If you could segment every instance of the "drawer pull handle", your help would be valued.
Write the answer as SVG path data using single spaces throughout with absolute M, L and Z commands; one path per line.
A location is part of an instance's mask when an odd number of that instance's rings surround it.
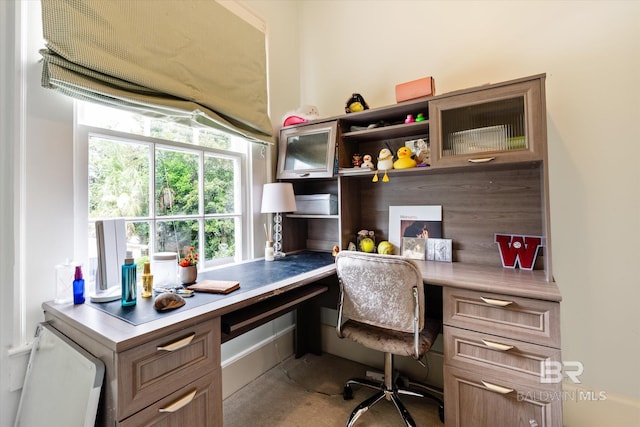
M 513 392 L 515 390 L 513 389 L 504 387 L 493 384 L 482 380 L 483 385 L 488 389 L 497 393 L 505 395 Z
M 165 413 L 173 413 L 179 410 L 189 404 L 194 398 L 198 390 L 196 389 L 164 408 L 159 408 L 158 412 Z
M 513 303 L 513 301 L 510 301 L 495 299 L 483 297 L 480 297 L 482 301 L 490 305 L 496 306 L 503 307 L 507 306 Z
M 195 336 L 195 333 L 189 336 L 169 344 L 162 346 L 157 347 L 158 352 L 159 351 L 175 351 L 189 345 Z
M 468 162 L 473 163 L 486 163 L 495 160 L 495 157 L 489 157 L 485 158 L 482 158 L 468 159 Z
M 482 339 L 482 342 L 489 348 L 501 351 L 506 351 L 510 350 L 515 347 L 514 346 L 498 343 Z

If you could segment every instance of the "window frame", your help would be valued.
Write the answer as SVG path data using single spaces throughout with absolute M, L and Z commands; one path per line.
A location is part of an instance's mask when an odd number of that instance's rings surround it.
M 206 152 L 222 158 L 236 160 L 237 164 L 235 176 L 237 192 L 235 196 L 236 211 L 231 214 L 204 214 L 201 203 L 198 214 L 173 216 L 156 216 L 152 182 L 154 178 L 155 166 L 155 148 L 150 151 L 150 201 L 149 212 L 146 217 L 123 218 L 127 221 L 147 221 L 151 224 L 149 240 L 149 254 L 155 253 L 155 221 L 163 221 L 172 219 L 185 220 L 197 220 L 201 222 L 200 232 L 200 251 L 205 243 L 204 238 L 204 223 L 207 219 L 224 218 L 233 218 L 239 226 L 236 230 L 236 254 L 233 262 L 239 262 L 249 258 L 252 250 L 252 224 L 250 210 L 252 195 L 248 184 L 251 180 L 252 176 L 248 155 L 251 151 L 251 143 L 246 141 L 246 152 L 242 153 L 136 134 L 82 124 L 78 120 L 81 107 L 78 102 L 74 103 L 74 229 L 76 256 L 84 265 L 88 265 L 88 224 L 93 220 L 89 220 L 89 190 L 88 173 L 90 136 L 117 140 L 128 143 L 138 143 L 161 149 L 177 150 L 197 154 L 199 159 L 199 173 L 203 178 L 203 158 Z M 205 270 L 217 267 L 213 261 L 199 263 L 199 270 Z M 198 190 L 200 198 L 202 198 L 203 183 L 200 183 Z M 232 138 L 239 138 L 231 134 Z

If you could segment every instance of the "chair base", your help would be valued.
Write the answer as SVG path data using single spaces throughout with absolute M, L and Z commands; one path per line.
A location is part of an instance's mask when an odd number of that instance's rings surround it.
M 409 395 L 424 398 L 429 398 L 435 401 L 439 406 L 438 414 L 441 422 L 444 422 L 444 407 L 442 399 L 438 396 L 442 396 L 442 390 L 419 383 L 410 381 L 406 378 L 400 378 L 392 369 L 392 355 L 385 353 L 385 382 L 380 382 L 362 378 L 357 378 L 349 379 L 345 384 L 343 394 L 344 400 L 349 400 L 353 398 L 353 394 L 352 385 L 358 385 L 377 390 L 378 392 L 358 405 L 352 412 L 345 426 L 349 427 L 353 426 L 359 417 L 384 398 L 392 402 L 402 418 L 407 427 L 415 427 L 416 424 L 409 412 L 401 401 L 399 395 Z

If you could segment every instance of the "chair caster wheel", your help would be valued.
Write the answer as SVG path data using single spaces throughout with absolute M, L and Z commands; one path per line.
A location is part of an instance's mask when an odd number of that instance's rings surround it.
M 353 398 L 353 391 L 351 387 L 352 386 L 346 385 L 343 390 L 343 399 L 346 400 L 352 400 Z
M 444 410 L 444 406 L 440 405 L 438 409 L 439 418 L 442 423 L 444 423 L 445 417 Z

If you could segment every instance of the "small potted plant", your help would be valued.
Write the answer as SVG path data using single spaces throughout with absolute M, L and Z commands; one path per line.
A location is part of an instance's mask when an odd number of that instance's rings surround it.
M 197 272 L 198 254 L 195 250 L 193 246 L 183 248 L 183 257 L 178 261 L 179 269 L 179 277 L 182 284 L 185 285 L 195 283 L 197 278 Z

